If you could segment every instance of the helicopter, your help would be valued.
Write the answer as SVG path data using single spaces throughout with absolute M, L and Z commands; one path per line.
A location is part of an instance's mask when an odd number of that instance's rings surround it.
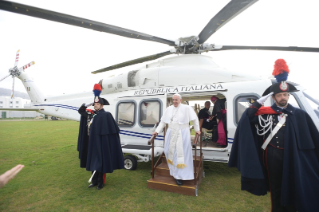
M 114 34 L 134 40 L 139 40 L 158 43 L 168 48 L 161 52 L 154 52 L 153 54 L 102 68 L 97 69 L 91 72 L 97 74 L 149 61 L 158 60 L 157 62 L 146 64 L 139 68 L 116 74 L 100 81 L 103 89 L 101 95 L 110 102 L 110 106 L 105 106 L 105 109 L 111 112 L 121 128 L 121 140 L 123 145 L 133 144 L 138 145 L 145 145 L 151 134 L 154 126 L 161 116 L 166 107 L 169 106 L 172 95 L 177 92 L 181 94 L 185 102 L 209 100 L 210 96 L 215 95 L 227 99 L 227 108 L 229 112 L 227 116 L 228 128 L 228 144 L 226 148 L 218 148 L 207 145 L 204 151 L 205 160 L 212 161 L 227 162 L 230 153 L 233 136 L 240 116 L 249 103 L 248 99 L 257 99 L 268 86 L 272 83 L 271 79 L 252 76 L 229 71 L 219 67 L 210 57 L 203 55 L 207 52 L 220 52 L 230 50 L 270 50 L 298 52 L 319 52 L 319 48 L 288 46 L 259 46 L 221 45 L 205 42 L 212 36 L 251 7 L 259 3 L 255 0 L 242 1 L 234 0 L 226 4 L 203 28 L 197 35 L 181 37 L 176 40 L 167 39 L 119 27 L 30 6 L 6 1 L 0 1 L 0 10 L 16 13 L 57 22 Z M 32 101 L 28 109 L 33 109 L 48 115 L 75 120 L 80 120 L 76 109 L 84 102 L 89 104 L 92 100 L 92 92 L 51 97 L 45 97 L 38 88 L 34 88 L 34 83 L 26 71 L 22 71 L 18 76 L 22 81 Z M 301 92 L 294 96 L 295 102 L 309 113 L 319 129 L 319 122 L 315 111 L 309 104 L 307 99 L 317 104 L 315 99 L 301 91 L 305 90 L 300 86 Z M 139 161 L 149 161 L 150 157 L 147 151 L 126 149 L 125 151 L 135 155 Z M 162 154 L 163 134 L 156 139 L 156 155 Z M 33 99 L 34 92 L 39 96 Z M 265 104 L 271 105 L 271 100 Z M 128 169 L 135 169 L 134 165 Z M 145 109 L 146 105 L 151 109 Z M 140 115 L 144 112 L 146 116 Z M 131 164 L 136 164 L 134 160 Z M 177 55 L 172 57 L 166 56 Z
M 45 94 L 51 94 L 77 92 L 91 89 L 90 85 L 109 75 L 115 74 L 126 69 L 105 72 L 101 75 L 90 75 L 91 71 L 110 65 L 128 60 L 169 50 L 169 46 L 154 42 L 147 42 L 137 39 L 127 39 L 122 37 L 87 29 L 3 11 L 0 14 L 1 26 L 4 32 L 1 37 L 11 42 L 4 42 L 0 51 L 1 61 L 12 61 L 12 50 L 23 49 L 23 55 L 30 55 L 31 59 L 37 61 L 37 68 L 32 69 L 33 77 L 38 78 L 38 82 Z M 35 0 L 17 1 L 23 3 L 28 3 L 35 6 L 68 13 L 75 16 L 85 17 L 89 19 L 112 24 L 139 31 L 157 35 L 174 40 L 183 35 L 197 35 L 204 27 L 206 23 L 230 1 L 224 0 L 216 2 L 202 1 L 196 16 L 174 11 L 180 7 L 189 12 L 195 7 L 191 1 L 177 1 L 171 2 L 165 1 L 155 7 L 146 1 L 138 1 L 134 3 L 126 2 L 124 8 L 121 3 L 111 2 L 96 2 L 100 7 L 80 1 L 54 2 L 43 2 Z M 308 2 L 303 4 L 289 1 L 272 2 L 274 1 L 259 1 L 234 18 L 221 28 L 208 39 L 208 43 L 246 45 L 273 45 L 318 46 L 317 38 L 318 34 L 312 27 L 312 20 L 318 19 L 314 10 L 316 4 Z M 228 69 L 243 72 L 254 71 L 255 65 L 260 66 L 257 73 L 269 74 L 274 60 L 282 57 L 298 70 L 306 64 L 313 70 L 317 69 L 316 62 L 316 54 L 278 51 L 264 51 L 239 50 L 235 51 L 211 51 L 204 54 L 212 56 L 217 64 Z M 55 85 L 54 81 L 66 80 L 73 77 L 77 73 L 77 79 L 72 82 L 73 86 L 64 87 Z M 308 81 L 303 80 L 298 71 L 292 74 L 290 79 L 305 85 Z M 45 80 L 46 73 L 62 73 L 66 77 L 61 77 L 57 74 L 50 74 L 50 80 Z M 7 80 L 1 82 L 1 86 L 10 87 L 12 83 Z M 1 70 L 5 71 L 9 66 L 2 62 L 0 64 Z M 17 89 L 23 90 L 25 88 L 16 83 Z M 21 63 L 27 63 L 31 61 L 24 61 L 22 56 Z M 160 15 L 165 11 L 169 14 L 164 16 Z M 314 83 L 307 84 L 308 89 Z M 139 68 L 137 64 L 131 68 Z M 5 72 L 0 76 L 6 76 Z M 126 18 L 131 17 L 129 22 Z M 23 31 L 23 36 L 19 34 Z M 268 15 L 272 13 L 276 15 Z

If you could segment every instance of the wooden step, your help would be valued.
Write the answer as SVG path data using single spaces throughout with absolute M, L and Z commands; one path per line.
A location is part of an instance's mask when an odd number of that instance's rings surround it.
M 155 169 L 155 174 L 153 179 L 148 180 L 148 188 L 157 190 L 161 190 L 171 192 L 183 194 L 185 195 L 196 196 L 198 195 L 198 189 L 204 174 L 203 167 L 203 161 L 198 171 L 199 173 L 199 179 L 196 184 L 194 184 L 194 180 L 183 180 L 183 184 L 182 186 L 178 186 L 175 181 L 173 177 L 169 175 L 169 169 L 166 160 L 166 158 L 164 157 L 161 164 Z M 194 165 L 199 163 L 199 158 L 198 156 L 196 161 L 194 157 Z
M 160 164 L 155 168 L 155 172 L 157 175 L 164 176 L 170 176 L 169 169 L 165 156 L 164 158 L 163 156 L 162 160 L 161 164 Z M 193 156 L 194 166 L 195 167 L 197 167 L 199 162 L 200 158 L 198 155 L 195 161 L 195 156 Z
M 161 176 L 170 176 L 169 168 L 168 167 L 167 163 L 163 164 L 165 163 L 161 163 L 160 165 L 156 167 L 155 171 L 156 175 Z

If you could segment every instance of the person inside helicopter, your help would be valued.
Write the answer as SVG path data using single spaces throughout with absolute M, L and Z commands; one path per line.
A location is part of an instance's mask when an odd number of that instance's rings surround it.
M 212 130 L 215 125 L 217 125 L 216 118 L 214 118 L 209 110 L 211 105 L 211 103 L 210 101 L 206 101 L 205 103 L 205 107 L 200 110 L 198 114 L 200 129 L 201 132 L 205 131 L 204 132 L 205 136 L 204 140 L 207 137 L 212 137 L 212 135 L 210 136 L 206 136 L 207 132 L 207 130 Z
M 217 130 L 213 130 L 213 141 L 217 143 L 220 147 L 226 147 L 227 145 L 227 132 L 226 115 L 226 111 L 225 107 L 226 99 L 220 99 L 216 96 L 212 96 L 211 99 L 212 103 L 213 101 L 214 107 L 212 112 L 212 116 L 216 117 L 217 126 Z

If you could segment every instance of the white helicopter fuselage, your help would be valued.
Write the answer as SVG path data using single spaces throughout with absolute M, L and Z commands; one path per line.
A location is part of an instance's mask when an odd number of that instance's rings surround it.
M 154 125 L 159 122 L 164 110 L 171 104 L 171 98 L 174 93 L 178 93 L 182 95 L 183 103 L 197 103 L 205 101 L 209 101 L 211 96 L 215 95 L 226 99 L 227 117 L 227 147 L 223 148 L 211 146 L 207 143 L 203 145 L 204 160 L 211 161 L 227 162 L 228 160 L 237 124 L 242 114 L 249 104 L 251 100 L 260 98 L 262 94 L 272 83 L 272 79 L 265 79 L 257 77 L 240 75 L 232 73 L 219 67 L 214 63 L 210 57 L 201 55 L 182 55 L 161 60 L 147 65 L 138 70 L 131 71 L 107 78 L 102 80 L 102 90 L 101 97 L 107 99 L 110 105 L 104 106 L 105 110 L 111 112 L 119 125 L 122 145 L 137 145 L 146 146 L 154 129 Z M 51 97 L 44 97 L 39 91 L 31 77 L 27 73 L 22 72 L 19 77 L 23 83 L 31 99 L 31 103 L 30 108 L 35 109 L 44 114 L 68 119 L 77 121 L 81 120 L 77 110 L 83 103 L 87 104 L 93 101 L 94 97 L 93 92 L 89 92 Z M 311 107 L 303 94 L 303 87 L 297 86 L 300 91 L 292 94 L 290 98 L 293 98 L 300 108 L 308 112 L 318 129 L 319 129 L 319 120 L 315 112 Z M 122 152 L 136 154 L 140 161 L 148 161 L 150 151 L 137 151 L 129 149 Z M 157 146 L 156 155 L 162 154 L 163 148 L 163 133 L 156 138 L 155 146 Z M 269 106 L 273 103 L 270 97 L 264 105 Z

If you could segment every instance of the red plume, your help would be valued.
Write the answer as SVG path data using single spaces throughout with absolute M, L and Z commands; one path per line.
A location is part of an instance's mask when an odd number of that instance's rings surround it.
M 275 62 L 274 69 L 272 75 L 275 76 L 276 76 L 283 73 L 284 72 L 285 72 L 289 73 L 290 71 L 286 62 L 284 59 L 277 59 Z
M 99 84 L 95 84 L 93 90 L 97 90 L 101 91 L 102 89 L 101 90 L 101 85 Z

